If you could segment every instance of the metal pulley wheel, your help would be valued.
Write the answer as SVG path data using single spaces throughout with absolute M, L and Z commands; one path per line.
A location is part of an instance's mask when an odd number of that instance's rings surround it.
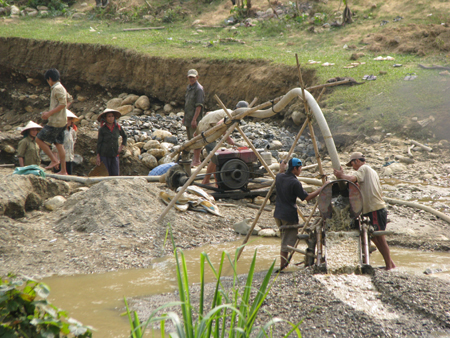
M 184 170 L 182 166 L 178 165 L 174 165 L 176 166 L 173 166 L 167 171 L 166 176 L 166 183 L 167 185 L 170 189 L 175 191 L 178 187 L 183 186 L 188 179 L 189 178 L 187 174 Z
M 220 179 L 220 186 L 225 188 L 232 189 L 239 189 L 243 187 L 248 183 L 249 177 L 249 169 L 246 163 L 239 159 L 231 159 L 223 164 L 220 169 L 219 175 Z

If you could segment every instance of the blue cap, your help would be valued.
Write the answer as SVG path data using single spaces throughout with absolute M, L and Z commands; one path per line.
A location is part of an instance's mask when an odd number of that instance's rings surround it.
M 302 161 L 300 159 L 296 158 L 292 158 L 289 162 L 289 168 L 298 167 L 298 166 L 302 166 Z

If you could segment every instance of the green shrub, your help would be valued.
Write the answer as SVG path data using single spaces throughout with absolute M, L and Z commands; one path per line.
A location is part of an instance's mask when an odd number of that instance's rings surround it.
M 0 337 L 5 338 L 23 337 L 24 338 L 46 338 L 69 337 L 80 337 L 78 338 L 92 337 L 92 328 L 83 325 L 72 318 L 68 318 L 68 314 L 54 306 L 46 300 L 50 292 L 49 287 L 45 284 L 26 278 L 18 278 L 11 274 L 0 279 Z

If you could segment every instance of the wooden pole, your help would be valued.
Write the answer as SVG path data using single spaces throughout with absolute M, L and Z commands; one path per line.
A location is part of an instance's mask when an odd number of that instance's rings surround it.
M 298 60 L 298 56 L 296 53 L 297 70 L 298 68 L 299 78 L 300 82 L 302 91 L 303 101 L 305 107 L 305 111 L 307 116 L 308 117 L 306 121 L 309 127 L 314 148 L 317 162 L 319 167 L 319 171 L 322 177 L 322 183 L 325 183 L 325 177 L 323 173 L 323 170 L 317 145 L 315 138 L 314 131 L 310 118 L 309 107 L 306 100 L 304 89 L 304 84 L 301 71 L 300 65 Z M 303 233 L 308 225 L 318 205 L 318 200 L 316 203 L 308 219 L 302 229 L 301 233 Z M 292 251 L 288 258 L 288 265 L 292 258 L 295 251 Z M 321 233 L 320 235 L 320 239 L 318 235 L 318 245 L 322 246 L 321 241 Z M 295 247 L 297 247 L 299 243 L 298 239 L 295 244 Z M 320 257 L 321 253 L 321 247 L 319 250 L 318 257 Z M 321 97 L 325 89 L 324 87 L 319 97 Z
M 239 250 L 236 261 L 237 259 L 238 261 L 245 247 L 244 245 L 247 243 L 250 237 L 253 230 L 256 225 L 263 210 L 266 205 L 268 199 L 271 195 L 272 194 L 275 187 L 276 179 L 274 179 L 269 191 L 266 196 L 264 201 L 259 210 L 251 227 L 244 240 L 242 244 L 242 248 Z M 308 123 L 309 119 L 308 117 L 307 119 L 298 133 L 288 153 L 287 158 L 289 158 L 294 150 L 297 143 L 301 135 L 305 129 Z M 297 209 L 302 218 L 304 220 L 304 216 L 300 213 L 298 209 Z
M 248 232 L 242 244 L 242 246 L 238 253 L 236 260 L 237 261 L 240 257 L 245 247 L 244 245 L 247 243 L 260 217 L 260 216 L 266 205 L 267 201 L 273 192 L 273 191 L 275 187 L 275 183 L 276 181 L 274 180 L 261 206 L 260 207 L 251 227 Z
M 295 247 L 292 247 L 288 245 L 287 247 L 291 250 L 302 254 L 305 255 L 311 256 L 316 258 L 317 256 L 310 252 L 310 253 L 307 252 L 303 250 L 299 249 Z
M 194 180 L 201 170 L 210 160 L 214 155 L 217 150 L 221 147 L 223 143 L 230 135 L 238 124 L 236 121 L 227 131 L 222 138 L 204 160 L 197 168 L 180 190 L 174 197 L 164 210 L 156 222 L 161 222 L 167 213 L 174 205 L 181 195 Z
M 343 81 L 339 81 L 325 84 L 309 87 L 305 88 L 309 91 L 313 90 L 318 89 L 335 86 L 345 84 L 352 83 L 352 81 L 350 80 L 345 80 Z
M 326 90 L 326 88 L 324 87 L 318 97 L 316 101 L 318 103 L 322 97 L 322 96 Z
M 133 28 L 123 29 L 123 31 L 134 31 L 151 30 L 161 30 L 166 28 L 163 26 L 159 27 L 149 27 L 137 28 Z

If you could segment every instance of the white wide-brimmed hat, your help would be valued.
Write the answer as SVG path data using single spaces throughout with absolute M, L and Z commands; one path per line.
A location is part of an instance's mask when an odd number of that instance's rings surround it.
M 74 113 L 67 109 L 66 108 L 66 112 L 67 118 L 73 118 L 74 120 L 74 122 L 78 122 L 79 120 L 79 119 Z
M 26 130 L 35 129 L 42 129 L 43 127 L 36 123 L 32 121 L 29 121 L 25 127 L 21 130 L 21 134 L 23 134 Z
M 120 118 L 121 117 L 121 113 L 118 111 L 114 109 L 107 108 L 100 114 L 99 115 L 97 119 L 100 122 L 103 116 L 108 113 L 113 113 L 116 119 L 116 120 Z

